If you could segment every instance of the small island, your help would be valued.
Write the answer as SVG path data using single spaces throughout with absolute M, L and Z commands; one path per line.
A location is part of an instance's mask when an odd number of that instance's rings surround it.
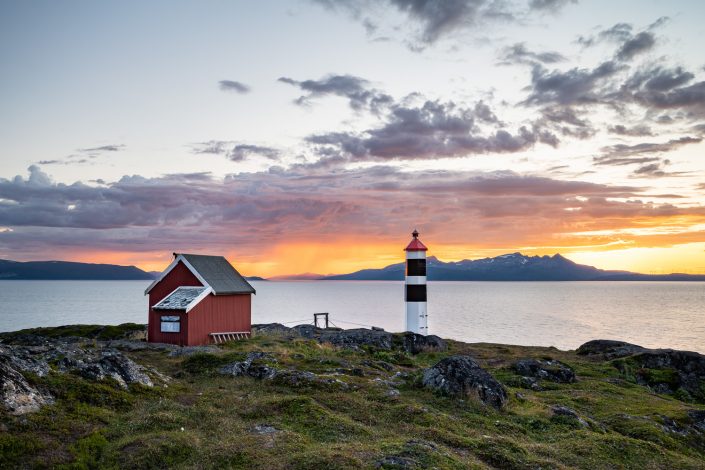
M 649 349 L 617 341 L 593 340 L 570 352 L 553 348 L 466 343 L 410 333 L 389 333 L 381 330 L 322 328 L 305 325 L 289 328 L 279 324 L 253 325 L 253 339 L 214 345 L 187 347 L 145 342 L 145 325 L 127 324 L 116 326 L 80 325 L 0 333 L 0 374 L 3 379 L 0 431 L 3 467 L 132 468 L 472 468 L 702 468 L 705 457 L 705 356 L 694 352 Z

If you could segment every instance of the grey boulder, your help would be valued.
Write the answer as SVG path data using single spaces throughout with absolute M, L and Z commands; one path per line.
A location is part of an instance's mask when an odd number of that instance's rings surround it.
M 452 396 L 462 398 L 469 397 L 476 397 L 483 403 L 498 409 L 502 408 L 508 399 L 506 389 L 493 377 L 476 363 L 470 356 L 460 355 L 455 355 L 442 360 L 430 368 L 424 371 L 422 382 L 424 387 Z

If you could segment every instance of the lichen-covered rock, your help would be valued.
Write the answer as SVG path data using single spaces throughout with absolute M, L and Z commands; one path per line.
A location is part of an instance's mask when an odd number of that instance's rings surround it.
M 637 383 L 651 387 L 657 393 L 671 393 L 678 392 L 700 402 L 705 402 L 705 356 L 696 352 L 682 351 L 667 349 L 657 349 L 653 350 L 647 350 L 626 358 L 614 361 L 614 365 L 625 375 L 634 375 Z
M 3 407 L 7 412 L 17 415 L 38 411 L 41 406 L 52 403 L 54 398 L 50 395 L 42 392 L 30 385 L 23 375 L 13 367 L 12 362 L 6 355 L 0 356 L 0 401 Z
M 363 346 L 368 346 L 386 350 L 392 349 L 392 334 L 384 331 L 365 329 L 360 329 L 356 329 L 332 331 L 330 329 L 324 330 L 320 333 L 319 341 L 330 343 L 336 346 L 348 348 L 357 349 Z
M 687 414 L 692 422 L 693 426 L 705 434 L 705 410 L 689 410 Z
M 437 336 L 433 335 L 428 335 L 426 336 L 411 332 L 404 332 L 402 338 L 402 346 L 405 351 L 411 354 L 417 354 L 426 351 L 447 351 L 447 345 L 444 340 Z
M 96 380 L 102 380 L 106 378 L 112 378 L 123 388 L 127 388 L 128 384 L 139 384 L 150 387 L 154 384 L 142 367 L 116 350 L 105 350 L 98 353 L 87 353 L 81 356 L 73 355 L 65 357 L 58 362 L 59 370 L 75 372 L 87 379 Z
M 520 376 L 547 380 L 558 383 L 573 383 L 576 379 L 574 371 L 566 365 L 558 361 L 552 360 L 522 359 L 513 364 L 513 368 Z
M 470 356 L 456 355 L 443 359 L 432 367 L 424 371 L 422 382 L 425 387 L 456 397 L 476 396 L 482 402 L 495 408 L 500 409 L 507 401 L 507 393 L 504 387 L 487 372 L 478 365 Z
M 275 361 L 269 353 L 257 351 L 249 353 L 244 361 L 231 363 L 224 366 L 219 369 L 219 373 L 224 375 L 241 376 L 247 376 L 261 380 L 266 379 L 272 379 L 277 375 L 278 371 L 273 367 L 266 364 L 266 360 L 271 361 Z
M 582 355 L 599 355 L 608 360 L 629 356 L 645 350 L 647 349 L 643 347 L 622 341 L 608 340 L 591 340 L 581 345 L 576 351 L 577 354 Z

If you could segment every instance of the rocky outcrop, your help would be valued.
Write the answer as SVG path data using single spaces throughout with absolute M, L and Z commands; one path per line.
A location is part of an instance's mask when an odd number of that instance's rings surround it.
M 478 365 L 470 356 L 456 355 L 443 359 L 432 367 L 424 371 L 422 382 L 424 387 L 449 395 L 462 398 L 470 396 L 476 397 L 483 403 L 499 409 L 508 401 L 507 392 L 503 386 L 487 372 Z
M 145 369 L 115 349 L 106 347 L 101 342 L 88 342 L 84 339 L 68 338 L 49 338 L 32 335 L 26 335 L 26 345 L 19 342 L 21 338 L 15 337 L 12 344 L 0 345 L 0 359 L 3 400 L 4 407 L 11 412 L 18 414 L 37 410 L 41 406 L 52 401 L 51 397 L 32 386 L 24 377 L 23 372 L 43 377 L 53 371 L 57 373 L 73 373 L 90 380 L 114 379 L 122 388 L 127 388 L 129 384 L 139 384 L 150 387 L 154 384 Z
M 577 355 L 600 356 L 605 359 L 609 360 L 629 356 L 646 350 L 646 348 L 622 341 L 608 340 L 592 340 L 581 345 L 576 351 Z
M 289 328 L 280 324 L 275 323 L 271 324 L 253 325 L 252 329 L 254 334 L 271 334 L 290 337 L 301 337 L 315 340 L 321 343 L 329 343 L 339 347 L 354 349 L 359 349 L 364 346 L 388 350 L 392 349 L 392 334 L 379 329 L 350 329 L 346 330 L 338 328 L 319 328 L 309 324 L 299 325 Z
M 258 379 L 272 379 L 277 375 L 277 370 L 266 363 L 269 362 L 277 362 L 269 353 L 256 351 L 249 353 L 244 361 L 231 363 L 224 366 L 219 369 L 219 373 L 225 375 L 229 375 L 237 377 L 242 376 L 247 376 Z
M 228 375 L 236 377 L 241 377 L 245 376 L 261 380 L 268 380 L 276 383 L 294 387 L 313 386 L 335 386 L 344 389 L 348 388 L 348 384 L 336 378 L 323 376 L 307 371 L 301 371 L 293 369 L 279 369 L 269 364 L 277 362 L 275 358 L 267 352 L 250 352 L 244 361 L 236 362 L 221 367 L 218 372 L 223 375 Z
M 328 343 L 341 347 L 354 349 L 358 349 L 363 346 L 369 346 L 380 349 L 388 350 L 392 349 L 392 334 L 384 331 L 365 329 L 353 329 L 336 331 L 327 329 L 323 331 L 317 339 L 321 342 Z
M 19 415 L 37 411 L 42 406 L 53 402 L 53 398 L 50 394 L 42 392 L 30 384 L 20 372 L 14 367 L 15 363 L 7 355 L 0 355 L 0 403 L 5 410 L 12 414 Z
M 150 387 L 154 384 L 142 367 L 116 350 L 90 351 L 80 350 L 59 360 L 57 364 L 58 370 L 64 372 L 70 371 L 77 373 L 83 377 L 92 380 L 102 380 L 108 378 L 115 380 L 122 388 L 127 389 L 129 384 L 139 384 Z
M 573 383 L 576 379 L 574 371 L 566 365 L 558 361 L 552 360 L 522 359 L 513 364 L 513 368 L 517 374 L 526 377 L 552 381 L 558 383 Z
M 636 345 L 620 341 L 602 340 L 593 340 L 582 345 L 577 350 L 577 354 L 598 356 L 607 360 L 612 360 L 612 364 L 629 380 L 648 386 L 658 393 L 673 394 L 687 400 L 694 400 L 705 403 L 705 356 L 696 352 L 667 349 L 649 349 Z
M 445 341 L 438 336 L 432 335 L 425 336 L 411 332 L 406 332 L 401 335 L 402 348 L 407 352 L 415 355 L 427 351 L 447 351 L 447 345 Z
M 580 426 L 584 427 L 588 427 L 589 425 L 585 420 L 580 417 L 576 411 L 568 407 L 560 405 L 552 405 L 550 409 L 554 417 L 565 418 L 576 421 Z

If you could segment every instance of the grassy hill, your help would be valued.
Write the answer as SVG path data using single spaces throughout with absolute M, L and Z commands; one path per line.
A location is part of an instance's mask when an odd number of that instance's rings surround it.
M 131 385 L 124 390 L 113 380 L 94 381 L 69 373 L 50 373 L 44 378 L 25 374 L 33 385 L 51 392 L 56 401 L 35 413 L 15 416 L 0 412 L 0 463 L 1 467 L 112 468 L 252 468 L 270 469 L 421 468 L 459 469 L 470 468 L 639 468 L 705 468 L 705 429 L 700 429 L 688 413 L 705 409 L 704 403 L 689 403 L 640 385 L 609 361 L 550 348 L 448 342 L 448 351 L 411 354 L 396 349 L 340 348 L 307 338 L 290 338 L 271 333 L 188 356 L 170 357 L 165 350 L 125 350 L 126 355 L 149 370 L 156 386 Z M 443 358 L 455 354 L 469 354 L 506 387 L 510 401 L 499 411 L 474 400 L 439 395 L 420 386 L 422 372 Z M 220 375 L 218 368 L 243 359 L 252 351 L 269 352 L 267 363 L 275 368 L 311 372 L 322 380 L 292 383 Z M 576 382 L 564 384 L 541 380 L 540 387 L 526 388 L 511 366 L 518 358 L 555 359 L 571 367 L 578 377 Z M 84 326 L 74 332 L 87 338 L 84 347 L 102 347 L 96 338 L 120 337 L 120 328 L 92 330 Z M 556 414 L 550 410 L 558 404 L 576 411 L 578 418 Z M 20 341 L 23 335 L 4 335 L 5 341 Z M 53 337 L 75 334 L 68 327 Z M 32 333 L 52 334 L 51 328 Z

